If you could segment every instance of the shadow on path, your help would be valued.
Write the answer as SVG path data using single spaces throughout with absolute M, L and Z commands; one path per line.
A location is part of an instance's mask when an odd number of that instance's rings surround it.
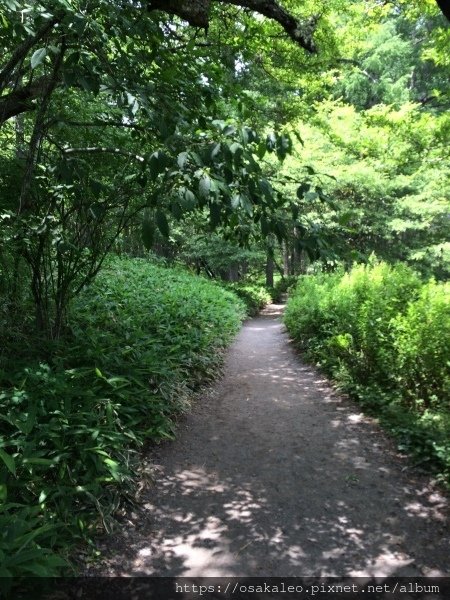
M 314 368 L 301 363 L 290 346 L 279 319 L 283 307 L 273 304 L 259 317 L 247 322 L 229 353 L 223 378 L 210 396 L 201 401 L 181 423 L 177 440 L 160 446 L 152 456 L 154 483 L 145 493 L 143 513 L 131 518 L 116 540 L 105 547 L 105 560 L 96 574 L 178 576 L 408 576 L 449 574 L 450 544 L 445 516 L 447 500 L 422 476 L 405 471 L 405 460 L 395 454 L 381 431 L 350 402 L 340 397 Z

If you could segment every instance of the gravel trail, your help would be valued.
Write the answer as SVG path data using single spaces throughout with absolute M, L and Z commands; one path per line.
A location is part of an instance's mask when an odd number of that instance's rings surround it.
M 180 423 L 177 439 L 153 449 L 148 459 L 152 470 L 152 484 L 143 491 L 143 509 L 125 519 L 122 531 L 100 546 L 104 556 L 94 574 L 108 575 L 205 576 L 410 576 L 450 574 L 449 528 L 446 518 L 449 503 L 430 479 L 411 470 L 408 461 L 395 452 L 395 446 L 369 418 L 363 416 L 356 405 L 339 395 L 313 367 L 304 364 L 292 348 L 280 320 L 282 306 L 272 305 L 257 318 L 247 321 L 227 356 L 223 377 Z

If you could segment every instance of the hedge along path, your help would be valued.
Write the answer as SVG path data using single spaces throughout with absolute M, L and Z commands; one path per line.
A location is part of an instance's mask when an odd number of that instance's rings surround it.
M 413 471 L 375 423 L 362 415 L 355 404 L 337 394 L 315 369 L 302 363 L 291 347 L 279 318 L 283 306 L 272 305 L 258 317 L 247 322 L 228 354 L 223 378 L 180 424 L 177 440 L 161 445 L 148 456 L 153 482 L 143 493 L 141 510 L 128 516 L 121 532 L 101 546 L 105 558 L 88 574 L 179 576 L 439 576 L 450 573 L 450 538 L 446 513 L 449 503 L 429 479 Z

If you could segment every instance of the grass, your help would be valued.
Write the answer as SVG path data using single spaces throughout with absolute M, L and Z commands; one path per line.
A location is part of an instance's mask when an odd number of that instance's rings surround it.
M 374 261 L 368 265 L 356 265 L 350 272 L 307 276 L 301 278 L 288 303 L 285 314 L 285 324 L 298 347 L 336 381 L 338 386 L 354 397 L 371 414 L 397 438 L 399 447 L 412 455 L 414 462 L 434 472 L 446 485 L 450 485 L 450 364 L 450 283 L 423 282 L 411 269 L 401 264 L 393 265 Z
M 35 348 L 19 362 L 12 360 L 5 364 L 0 375 L 0 563 L 0 577 L 51 576 L 71 571 L 70 556 L 76 543 L 87 543 L 102 529 L 111 530 L 118 506 L 133 501 L 139 450 L 146 441 L 173 437 L 176 416 L 187 407 L 197 389 L 215 377 L 220 369 L 223 351 L 237 332 L 245 312 L 242 302 L 232 293 L 213 283 L 181 271 L 155 266 L 144 260 L 112 259 L 97 279 L 72 305 L 67 335 L 44 360 Z

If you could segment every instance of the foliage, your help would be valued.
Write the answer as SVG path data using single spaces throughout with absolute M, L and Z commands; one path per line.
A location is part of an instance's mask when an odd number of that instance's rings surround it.
M 244 282 L 229 283 L 226 285 L 227 289 L 231 289 L 244 303 L 246 307 L 247 313 L 249 316 L 253 316 L 257 315 L 259 311 L 272 301 L 271 295 L 265 287 L 249 282 L 242 281 Z
M 285 317 L 286 326 L 299 347 L 335 378 L 340 386 L 357 397 L 362 404 L 372 411 L 401 438 L 402 447 L 407 448 L 423 462 L 429 462 L 446 476 L 450 476 L 450 448 L 448 444 L 450 429 L 450 408 L 448 404 L 450 380 L 449 361 L 450 287 L 448 283 L 422 282 L 414 272 L 400 264 L 392 266 L 372 260 L 368 265 L 356 265 L 347 273 L 322 274 L 302 277 L 287 306 Z
M 251 248 L 239 246 L 235 239 L 226 240 L 218 233 L 212 233 L 208 235 L 194 234 L 187 239 L 181 238 L 179 257 L 188 265 L 206 273 L 211 277 L 231 280 L 244 277 L 255 270 L 259 271 L 264 267 L 265 254 L 255 245 Z
M 273 301 L 276 302 L 280 302 L 284 294 L 290 292 L 295 286 L 297 282 L 297 276 L 290 275 L 292 276 L 283 277 L 279 278 L 274 284 L 273 288 L 269 290 Z
M 198 2 L 157 0 L 150 3 L 66 0 L 0 0 L 0 367 L 2 422 L 0 497 L 5 503 L 0 551 L 14 574 L 54 574 L 61 564 L 54 550 L 94 532 L 101 518 L 107 526 L 118 501 L 133 483 L 134 453 L 145 437 L 172 436 L 172 416 L 182 409 L 194 388 L 217 371 L 220 351 L 244 314 L 244 305 L 221 286 L 137 261 L 114 261 L 97 277 L 111 252 L 143 257 L 150 251 L 172 263 L 182 262 L 217 279 L 236 281 L 231 286 L 253 313 L 269 298 L 255 277 L 263 272 L 271 282 L 276 271 L 284 276 L 269 292 L 277 299 L 299 274 L 364 261 L 374 252 L 388 263 L 403 262 L 442 281 L 450 275 L 448 228 L 449 29 L 434 0 L 367 2 L 348 0 L 280 0 L 276 19 L 272 0 Z M 367 404 L 384 405 L 382 416 L 404 437 L 402 443 L 444 464 L 449 452 L 439 436 L 447 431 L 445 344 L 440 334 L 448 311 L 442 284 L 425 285 L 405 267 L 381 265 L 304 279 L 288 305 L 287 318 L 294 337 Z M 197 6 L 211 9 L 194 15 Z
M 17 363 L 10 361 L 1 372 L 0 478 L 2 531 L 0 549 L 4 558 L 1 576 L 52 575 L 65 564 L 60 555 L 77 540 L 91 537 L 101 526 L 109 530 L 117 507 L 125 500 L 132 501 L 137 466 L 136 451 L 145 441 L 172 437 L 175 415 L 185 408 L 197 388 L 216 374 L 221 364 L 222 351 L 236 332 L 244 312 L 243 306 L 232 293 L 215 284 L 180 271 L 155 266 L 144 260 L 115 259 L 110 261 L 93 286 L 87 289 L 72 308 L 70 321 L 72 334 L 61 342 L 47 364 L 27 356 Z

